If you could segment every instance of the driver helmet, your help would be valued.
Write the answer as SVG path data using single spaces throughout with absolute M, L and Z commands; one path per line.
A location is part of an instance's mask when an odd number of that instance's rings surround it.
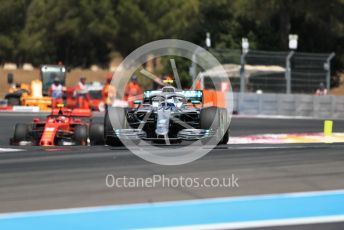
M 58 116 L 57 119 L 58 122 L 65 122 L 66 118 L 65 116 L 61 115 L 62 116 Z
M 54 83 L 55 85 L 59 85 L 60 83 L 60 79 L 56 77 L 54 79 Z

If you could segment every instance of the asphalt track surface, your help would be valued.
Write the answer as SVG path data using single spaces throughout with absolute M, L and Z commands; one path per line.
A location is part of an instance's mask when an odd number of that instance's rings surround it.
M 173 166 L 161 166 L 146 162 L 131 153 L 123 147 L 114 148 L 106 146 L 84 147 L 77 146 L 48 148 L 36 147 L 17 147 L 26 150 L 21 152 L 0 153 L 0 213 L 34 210 L 51 209 L 134 203 L 195 199 L 262 194 L 344 189 L 344 144 L 290 144 L 286 145 L 223 145 L 213 150 L 204 157 L 187 165 Z M 179 176 L 196 178 L 215 177 L 219 178 L 230 177 L 233 173 L 238 179 L 239 187 L 231 188 L 181 188 L 168 188 L 159 186 L 152 188 L 107 188 L 105 181 L 108 174 L 131 177 L 150 177 L 154 175 L 163 175 L 170 178 Z M 321 132 L 323 127 L 323 120 L 299 119 L 233 118 L 231 125 L 231 136 L 240 136 L 271 133 L 296 133 Z M 0 148 L 11 147 L 7 144 L 13 132 L 13 127 L 16 122 L 29 122 L 36 115 L 28 114 L 16 114 L 0 113 Z M 344 223 L 323 224 L 296 226 L 292 229 L 344 229 Z M 344 132 L 344 121 L 334 121 L 334 132 Z M 290 229 L 290 225 L 286 227 L 272 227 L 263 229 Z M 97 116 L 96 121 L 101 122 L 102 118 Z

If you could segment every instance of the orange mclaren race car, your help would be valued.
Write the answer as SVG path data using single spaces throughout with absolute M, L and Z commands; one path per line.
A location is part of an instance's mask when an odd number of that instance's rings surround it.
M 19 123 L 15 125 L 14 136 L 10 140 L 10 144 L 15 145 L 34 145 L 45 146 L 68 145 L 100 145 L 104 144 L 104 129 L 102 124 L 92 124 L 92 114 L 90 110 L 86 109 L 68 109 L 60 106 L 60 108 L 53 109 L 50 115 L 44 121 L 38 118 L 34 118 L 32 124 L 27 124 Z

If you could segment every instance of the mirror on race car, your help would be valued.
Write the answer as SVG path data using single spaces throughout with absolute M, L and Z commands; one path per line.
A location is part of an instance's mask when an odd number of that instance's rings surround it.
M 142 104 L 142 101 L 140 100 L 134 100 L 134 104 L 137 105 L 138 105 Z
M 201 102 L 197 100 L 193 100 L 190 102 L 194 105 L 197 104 L 201 104 Z

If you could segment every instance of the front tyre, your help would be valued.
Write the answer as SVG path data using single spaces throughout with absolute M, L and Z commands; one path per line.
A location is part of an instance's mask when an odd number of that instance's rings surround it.
M 229 140 L 229 127 L 228 121 L 227 110 L 222 108 L 214 107 L 208 107 L 202 109 L 200 115 L 200 128 L 202 129 L 211 130 L 215 131 L 216 143 L 218 145 L 223 144 L 227 144 Z
M 88 133 L 87 126 L 83 125 L 78 125 L 75 127 L 74 134 L 74 141 L 79 145 L 87 145 Z
M 224 144 L 224 145 L 228 143 L 229 139 L 229 133 L 230 131 L 229 126 L 229 122 L 228 113 L 226 109 L 223 108 L 219 110 L 221 111 L 220 118 L 221 116 L 220 123 L 220 130 L 222 138 L 219 144 Z
M 228 128 L 223 137 L 220 143 L 221 144 L 227 145 L 226 144 L 228 143 L 229 139 L 229 128 Z
M 214 144 L 219 144 L 220 140 L 218 137 L 219 136 L 220 120 L 220 110 L 216 107 L 205 107 L 207 108 L 202 108 L 200 114 L 200 128 L 202 129 L 215 131 L 216 143 L 211 143 Z M 212 138 L 207 138 L 202 141 L 204 144 L 208 142 L 214 137 L 210 137 Z
M 15 125 L 15 127 L 13 139 L 14 142 L 26 141 L 28 137 L 29 129 L 28 125 L 26 124 L 19 123 Z
M 104 132 L 105 144 L 111 146 L 121 146 L 123 145 L 119 138 L 115 136 L 115 134 L 114 130 L 117 129 L 122 129 L 126 127 L 127 126 L 126 117 L 126 112 L 125 108 L 119 107 L 108 107 L 105 114 L 104 121 Z M 114 114 L 113 121 L 113 122 L 110 121 L 110 117 L 109 113 Z

